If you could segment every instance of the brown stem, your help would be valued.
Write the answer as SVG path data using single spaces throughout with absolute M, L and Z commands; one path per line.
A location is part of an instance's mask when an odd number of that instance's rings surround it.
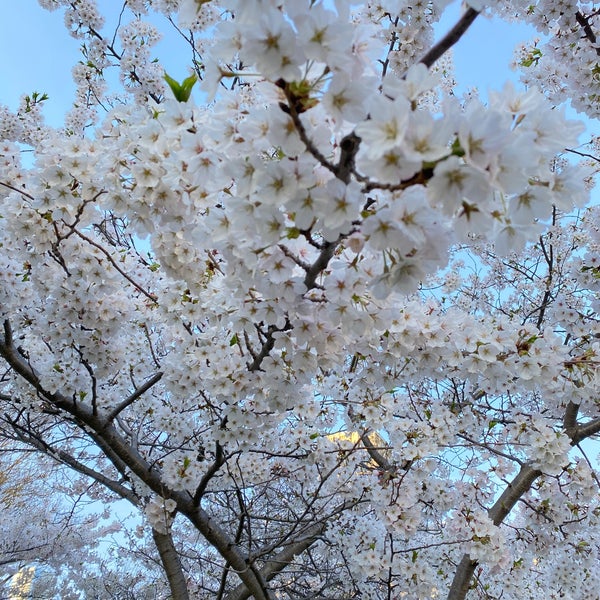
M 142 395 L 157 383 L 162 378 L 163 374 L 162 372 L 158 372 L 139 387 L 127 398 L 121 402 L 107 415 L 106 419 L 110 424 L 124 409 L 132 404 Z
M 529 491 L 535 480 L 541 475 L 542 471 L 534 468 L 527 464 L 523 464 L 518 474 L 508 485 L 500 497 L 488 511 L 488 515 L 496 527 L 500 525 L 508 515 L 520 498 Z M 565 410 L 563 418 L 563 426 L 571 441 L 572 446 L 577 445 L 580 441 L 600 432 L 600 418 L 590 421 L 581 425 L 577 424 L 577 417 L 580 406 L 570 401 Z M 472 578 L 478 563 L 465 554 L 458 565 L 448 596 L 448 600 L 463 600 L 468 592 Z
M 73 231 L 82 239 L 99 250 L 104 254 L 111 264 L 131 285 L 155 304 L 157 304 L 157 300 L 156 296 L 150 293 L 143 288 L 125 272 L 119 267 L 108 251 L 99 244 L 95 242 L 87 236 L 82 233 L 79 230 L 75 229 Z
M 577 21 L 584 31 L 585 37 L 587 39 L 591 42 L 592 45 L 596 45 L 597 37 L 594 32 L 589 22 L 589 17 L 584 16 L 581 12 L 577 11 L 575 15 Z M 600 56 L 600 47 L 595 47 L 596 54 Z
M 475 20 L 480 13 L 472 8 L 468 8 L 451 30 L 437 43 L 430 49 L 420 61 L 429 68 L 454 45 L 458 42 Z
M 313 545 L 326 528 L 326 521 L 316 524 L 308 528 L 299 539 L 288 545 L 274 557 L 271 560 L 267 561 L 261 570 L 261 573 L 266 581 L 270 581 L 286 567 L 291 563 L 295 556 L 299 555 Z M 241 585 L 227 595 L 226 600 L 246 600 L 251 597 L 250 593 L 245 586 Z

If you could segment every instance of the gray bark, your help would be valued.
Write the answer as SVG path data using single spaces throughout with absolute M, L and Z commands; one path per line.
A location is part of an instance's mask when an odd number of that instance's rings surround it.
M 171 533 L 163 534 L 152 527 L 152 536 L 157 549 L 170 586 L 172 600 L 189 600 L 189 594 L 186 581 L 180 559 L 174 544 Z

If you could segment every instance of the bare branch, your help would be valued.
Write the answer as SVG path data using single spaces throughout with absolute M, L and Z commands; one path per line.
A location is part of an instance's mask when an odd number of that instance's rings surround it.
M 162 378 L 163 374 L 162 372 L 158 372 L 136 389 L 133 393 L 114 408 L 106 417 L 108 423 L 112 422 L 123 410 L 132 404 L 141 396 L 158 382 Z
M 572 440 L 576 434 L 578 428 L 577 425 L 577 417 L 580 405 L 572 402 L 569 402 L 565 410 L 565 413 L 563 419 L 563 425 L 566 432 Z
M 457 43 L 479 15 L 479 12 L 472 8 L 468 8 L 451 30 L 437 43 L 430 49 L 420 61 L 429 68 L 453 46 Z
M 127 488 L 120 483 L 95 470 L 79 461 L 70 454 L 59 448 L 54 447 L 45 442 L 31 431 L 26 431 L 25 428 L 14 422 L 9 423 L 21 441 L 48 456 L 54 460 L 69 467 L 101 484 L 121 498 L 125 499 L 135 506 L 139 506 L 140 502 L 138 497 L 131 489 Z
M 266 562 L 261 572 L 266 581 L 270 581 L 278 574 L 290 565 L 294 558 L 306 550 L 316 542 L 326 529 L 326 521 L 312 525 L 305 530 L 301 535 L 288 545 L 272 559 Z M 245 587 L 240 585 L 227 596 L 225 600 L 245 600 L 252 597 Z
M 574 435 L 571 437 L 572 441 L 572 445 L 576 445 L 583 440 L 600 433 L 600 418 L 598 418 L 585 423 L 578 426 Z
M 589 17 L 585 16 L 578 10 L 575 14 L 576 19 L 578 23 L 582 28 L 584 32 L 584 36 L 592 45 L 596 46 L 595 48 L 596 54 L 600 56 L 600 47 L 597 46 L 597 38 L 589 22 Z
M 201 500 L 210 480 L 218 471 L 225 462 L 225 459 L 222 446 L 216 441 L 215 459 L 213 463 L 202 478 L 195 492 L 193 501 L 196 506 L 199 506 Z
M 33 196 L 32 196 L 23 190 L 15 187 L 10 184 L 6 183 L 7 182 L 0 181 L 0 185 L 12 190 L 21 194 L 30 200 L 34 200 Z
M 338 241 L 334 242 L 325 242 L 318 257 L 308 270 L 304 282 L 307 290 L 313 289 L 316 285 L 317 276 L 326 268 L 334 254 L 338 245 Z

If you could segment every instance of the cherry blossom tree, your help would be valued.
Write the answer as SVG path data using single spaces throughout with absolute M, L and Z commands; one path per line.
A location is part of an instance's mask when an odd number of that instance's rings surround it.
M 39 0 L 43 8 L 64 10 L 68 31 L 82 42 L 83 60 L 73 69 L 78 92 L 61 130 L 44 124 L 45 94 L 25 95 L 16 112 L 0 106 L 0 319 L 2 435 L 73 470 L 73 489 L 92 484 L 98 501 L 127 500 L 140 516 L 137 552 L 161 567 L 172 598 L 266 599 L 285 598 L 597 598 L 600 530 L 599 484 L 593 439 L 600 433 L 599 392 L 600 213 L 590 200 L 598 141 L 560 107 L 565 100 L 594 119 L 598 108 L 597 14 L 594 5 L 564 1 L 467 3 L 457 23 L 442 37 L 433 33 L 448 1 L 125 0 L 114 32 L 108 32 L 95 0 Z M 485 101 L 472 92 L 462 97 L 455 86 L 451 50 L 474 21 L 490 15 L 529 21 L 543 37 L 517 49 L 515 63 L 522 69 L 523 87 L 508 82 Z M 181 34 L 190 70 L 183 82 L 166 73 L 153 53 L 160 15 Z M 34 150 L 34 161 L 22 161 L 23 147 Z M 109 72 L 118 71 L 122 86 L 116 90 Z
M 60 494 L 60 488 L 70 482 L 64 481 L 55 465 L 30 453 L 17 452 L 5 439 L 0 446 L 0 506 L 2 513 L 2 520 L 0 524 L 0 598 L 14 597 L 6 593 L 20 578 L 23 583 L 31 584 L 35 573 L 35 598 L 54 598 L 58 587 L 62 598 L 78 598 L 79 594 L 71 596 L 70 589 L 76 589 L 77 572 L 86 570 L 87 565 L 95 562 L 95 551 L 98 539 L 112 529 L 102 522 L 101 516 L 89 509 L 88 503 L 81 494 L 77 494 L 70 488 L 71 501 L 67 502 L 64 495 Z

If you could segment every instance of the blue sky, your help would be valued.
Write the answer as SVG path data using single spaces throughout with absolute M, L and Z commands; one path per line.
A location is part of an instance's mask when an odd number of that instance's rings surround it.
M 0 22 L 0 102 L 14 109 L 21 95 L 35 91 L 47 93 L 50 98 L 46 105 L 45 114 L 50 124 L 58 126 L 62 124 L 62 116 L 70 105 L 74 89 L 70 68 L 80 59 L 79 42 L 70 36 L 64 27 L 62 11 L 49 12 L 42 9 L 36 0 L 0 0 L 2 4 L 2 18 Z M 522 24 L 506 24 L 500 21 L 479 17 L 474 24 L 454 50 L 457 67 L 457 79 L 463 88 L 477 86 L 484 94 L 488 88 L 500 88 L 507 78 L 518 78 L 508 68 L 516 43 L 533 38 L 535 32 Z M 174 77 L 181 78 L 186 74 L 186 64 L 181 63 L 189 54 L 173 50 L 175 35 L 171 35 L 156 47 L 156 54 Z M 452 25 L 460 10 L 460 3 L 456 2 L 449 8 L 449 14 L 440 28 L 440 35 Z M 118 0 L 100 0 L 98 5 L 114 13 L 122 3 Z
M 54 124 L 59 124 L 75 88 L 71 75 L 71 67 L 79 58 L 79 43 L 69 36 L 64 27 L 62 14 L 58 12 L 50 13 L 42 9 L 35 0 L 2 0 L 2 19 L 0 19 L 0 102 L 14 109 L 17 105 L 21 94 L 36 91 L 48 93 L 52 99 L 52 108 L 57 108 L 51 120 Z

